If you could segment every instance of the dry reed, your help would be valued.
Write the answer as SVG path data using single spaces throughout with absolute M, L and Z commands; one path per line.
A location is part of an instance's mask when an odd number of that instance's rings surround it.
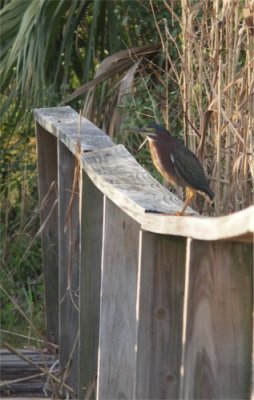
M 212 181 L 211 185 L 216 194 L 215 211 L 216 215 L 226 214 L 246 207 L 253 202 L 253 151 L 252 142 L 253 138 L 254 106 L 253 100 L 254 92 L 254 3 L 246 1 L 244 9 L 241 1 L 230 0 L 226 1 L 218 0 L 211 2 L 207 0 L 196 2 L 188 0 L 182 0 L 183 66 L 181 67 L 182 80 L 180 90 L 183 104 L 186 142 L 195 153 L 198 147 L 199 137 L 193 130 L 192 125 L 199 129 L 200 137 L 205 136 L 204 154 L 199 156 L 205 160 L 206 169 Z M 202 121 L 209 110 L 211 114 L 205 132 L 202 132 Z

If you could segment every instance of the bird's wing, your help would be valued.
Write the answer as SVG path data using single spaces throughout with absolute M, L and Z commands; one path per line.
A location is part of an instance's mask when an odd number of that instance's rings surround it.
M 171 160 L 175 168 L 175 170 L 179 177 L 185 181 L 187 186 L 189 186 L 201 191 L 207 189 L 209 186 L 203 169 L 197 157 L 189 150 L 181 144 L 181 145 L 174 147 L 174 148 L 171 154 Z

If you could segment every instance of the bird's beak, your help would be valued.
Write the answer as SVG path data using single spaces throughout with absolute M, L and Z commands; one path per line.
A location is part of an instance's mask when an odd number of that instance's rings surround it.
M 140 134 L 149 138 L 155 138 L 157 136 L 155 132 L 154 128 L 144 127 L 146 128 L 136 128 L 131 130 L 136 133 L 140 133 Z

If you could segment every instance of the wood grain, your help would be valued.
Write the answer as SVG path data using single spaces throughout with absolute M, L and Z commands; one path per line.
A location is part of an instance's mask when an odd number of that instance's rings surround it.
M 101 148 L 110 147 L 114 145 L 111 139 L 100 129 L 84 117 L 80 117 L 80 115 L 70 107 L 66 106 L 67 107 L 43 108 L 34 110 L 35 119 L 43 128 L 57 137 L 60 141 L 66 145 L 73 154 L 76 154 L 77 148 L 77 143 L 80 143 L 82 151 L 89 151 Z
M 59 286 L 60 322 L 60 367 L 61 371 L 66 370 L 67 383 L 76 391 L 78 391 L 78 384 L 77 380 L 78 372 L 78 351 L 79 343 L 76 339 L 79 331 L 79 270 L 80 266 L 79 247 L 79 228 L 79 189 L 78 185 L 73 189 L 75 165 L 75 158 L 66 146 L 58 141 L 58 158 L 59 162 L 58 167 L 59 203 Z
M 146 232 L 142 232 L 141 246 L 140 271 L 138 327 L 137 360 L 135 382 L 135 399 L 179 399 L 179 391 L 182 341 L 182 325 L 185 263 L 185 252 L 186 240 L 182 238 L 157 235 Z
M 42 241 L 42 263 L 44 276 L 45 290 L 46 329 L 47 339 L 49 343 L 59 344 L 59 326 L 58 283 L 58 231 L 57 227 L 58 223 L 57 198 L 58 198 L 57 179 L 57 143 L 56 138 L 46 131 L 38 124 L 36 124 L 37 158 L 38 178 L 39 194 L 41 227 L 43 227 L 41 235 Z
M 105 199 L 105 204 L 103 257 L 102 266 L 101 308 L 100 326 L 99 349 L 98 381 L 97 392 L 98 399 L 133 399 L 134 391 L 134 381 L 136 350 L 135 351 L 136 337 L 136 307 L 137 285 L 138 261 L 139 233 L 139 225 L 109 200 Z
M 253 303 L 252 284 L 253 278 L 252 271 L 253 253 L 251 245 L 243 244 L 215 242 L 193 241 L 190 249 L 188 298 L 186 303 L 187 309 L 186 339 L 184 352 L 182 388 L 180 398 L 185 399 L 246 399 L 250 397 L 251 377 L 252 312 Z
M 95 187 L 93 183 L 83 171 L 82 175 L 81 190 L 81 197 L 82 201 L 81 208 L 81 256 L 80 279 L 80 347 L 79 352 L 80 356 L 79 361 L 79 399 L 85 398 L 89 384 L 97 377 L 99 335 L 100 305 L 101 269 L 102 235 L 103 211 L 103 194 Z M 89 396 L 90 400 L 93 397 Z

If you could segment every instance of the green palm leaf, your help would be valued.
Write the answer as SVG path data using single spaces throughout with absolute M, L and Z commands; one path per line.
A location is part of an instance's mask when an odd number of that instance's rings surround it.
M 126 36 L 127 29 L 123 31 L 123 18 L 130 6 L 130 15 L 134 13 L 132 3 L 126 3 L 126 8 L 122 7 L 121 1 L 102 0 L 84 0 L 74 1 L 60 0 L 56 1 L 48 0 L 11 0 L 3 3 L 0 12 L 1 49 L 0 74 L 0 86 L 2 113 L 14 99 L 27 110 L 37 106 L 55 105 L 78 87 L 88 82 L 93 76 L 97 65 L 111 52 L 115 53 L 127 45 L 132 48 L 128 42 L 129 32 Z M 132 23 L 130 19 L 131 30 L 135 29 L 136 23 Z

